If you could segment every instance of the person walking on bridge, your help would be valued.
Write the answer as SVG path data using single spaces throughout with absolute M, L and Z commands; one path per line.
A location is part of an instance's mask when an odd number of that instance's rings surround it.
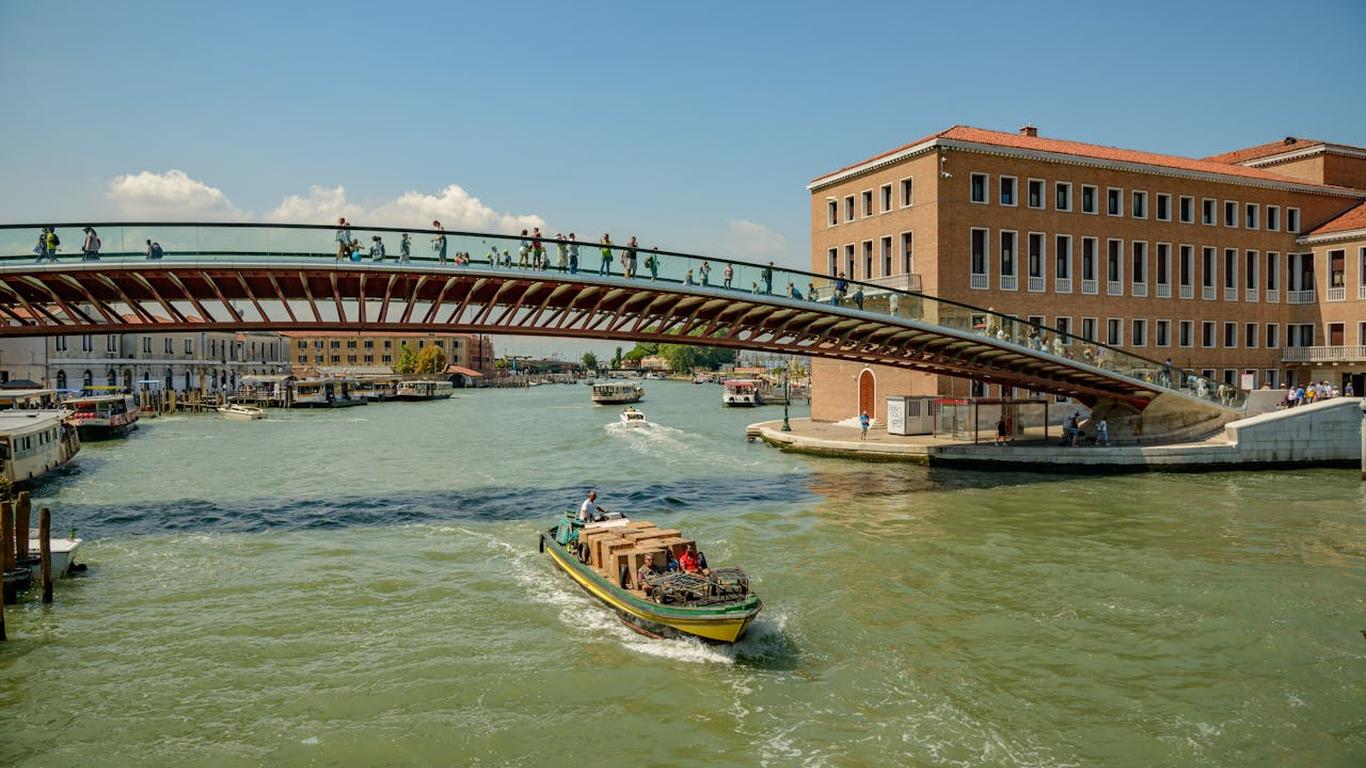
M 571 232 L 568 237 L 570 242 L 568 246 L 568 261 L 570 274 L 577 274 L 579 261 L 578 245 L 575 233 Z
M 770 295 L 773 293 L 772 287 L 773 279 L 773 268 L 774 264 L 771 260 L 761 273 L 761 275 L 765 286 L 764 293 Z
M 562 272 L 568 271 L 568 247 L 565 241 L 562 233 L 556 233 L 555 237 L 557 249 L 558 259 L 557 267 Z
M 732 288 L 733 275 L 734 275 L 733 265 L 727 263 L 723 271 L 723 286 L 728 289 Z
M 709 278 L 712 267 L 707 260 L 704 260 L 700 266 L 698 271 L 702 286 L 709 286 Z
M 84 228 L 85 238 L 83 245 L 83 261 L 95 261 L 99 260 L 99 252 L 101 245 L 100 239 L 93 227 L 88 226 Z
M 609 234 L 603 234 L 601 241 L 601 263 L 598 274 L 601 275 L 611 276 L 612 246 Z
M 345 217 L 338 218 L 338 228 L 335 234 L 335 240 L 338 246 L 336 261 L 340 262 L 348 258 L 352 239 L 351 234 L 351 228 Z
M 637 270 L 638 246 L 637 239 L 633 234 L 630 238 L 622 255 L 624 274 L 627 279 L 632 279 L 636 276 Z
M 403 233 L 401 238 L 400 247 L 400 263 L 409 263 L 411 254 L 411 239 L 409 233 Z
M 438 220 L 433 220 L 432 227 L 439 232 L 431 241 L 433 251 L 437 254 L 439 263 L 443 265 L 447 262 L 447 240 L 444 228 Z
M 47 236 L 47 228 L 45 227 L 40 230 L 38 238 L 33 251 L 37 257 L 34 263 L 42 263 L 46 260 L 48 255 Z

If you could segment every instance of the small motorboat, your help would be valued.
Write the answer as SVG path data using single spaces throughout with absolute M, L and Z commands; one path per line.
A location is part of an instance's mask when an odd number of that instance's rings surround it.
M 258 420 L 266 418 L 266 413 L 262 408 L 233 403 L 235 404 L 228 404 L 218 407 L 217 411 L 223 418 L 231 420 Z
M 641 633 L 654 638 L 688 636 L 714 642 L 735 643 L 762 610 L 762 602 L 750 588 L 749 578 L 739 568 L 708 568 L 693 540 L 682 537 L 677 529 L 659 529 L 648 521 L 633 521 L 617 513 L 608 513 L 608 519 L 585 523 L 573 512 L 566 512 L 558 523 L 539 535 L 539 548 L 570 578 L 617 613 L 624 623 Z M 692 572 L 670 566 L 683 560 L 685 551 L 698 564 Z M 648 555 L 656 565 L 667 566 L 662 572 L 639 574 Z
M 620 416 L 620 420 L 623 425 L 630 427 L 646 427 L 650 426 L 645 414 L 641 411 L 633 407 L 627 407 L 622 412 Z
M 83 540 L 79 538 L 50 536 L 51 575 L 55 579 L 67 576 L 75 562 L 75 554 Z M 34 580 L 40 579 L 40 533 L 38 529 L 29 529 L 29 563 Z

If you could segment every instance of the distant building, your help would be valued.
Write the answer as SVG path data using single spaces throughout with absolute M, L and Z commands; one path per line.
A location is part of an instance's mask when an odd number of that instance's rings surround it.
M 661 355 L 648 355 L 639 359 L 639 369 L 649 371 L 668 371 L 673 368 L 668 359 Z
M 280 334 L 286 339 L 289 349 L 289 361 L 294 368 L 303 369 L 363 370 L 392 369 L 397 362 L 402 346 L 406 344 L 415 354 L 432 345 L 445 353 L 448 365 L 456 365 L 486 374 L 492 373 L 493 345 L 488 336 L 456 333 L 376 333 L 313 331 L 290 331 Z
M 1030 125 L 1015 133 L 956 126 L 818 177 L 810 183 L 813 271 L 978 306 L 1154 359 L 1227 383 L 1277 386 L 1323 380 L 1363 392 L 1366 352 L 1366 149 L 1293 137 L 1200 160 L 1043 137 Z M 865 410 L 882 420 L 887 395 L 1009 396 L 1000 387 L 934 374 L 816 358 L 812 363 L 813 417 L 840 421 Z

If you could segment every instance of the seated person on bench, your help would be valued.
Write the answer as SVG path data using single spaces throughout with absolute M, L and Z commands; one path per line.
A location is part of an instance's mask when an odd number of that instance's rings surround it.
M 685 572 L 706 574 L 709 573 L 704 555 L 696 550 L 695 544 L 689 543 L 684 553 L 679 559 L 680 566 Z
M 649 553 L 643 554 L 643 561 L 636 575 L 636 580 L 635 587 L 648 595 L 652 588 L 646 579 L 664 573 L 653 562 L 653 555 Z

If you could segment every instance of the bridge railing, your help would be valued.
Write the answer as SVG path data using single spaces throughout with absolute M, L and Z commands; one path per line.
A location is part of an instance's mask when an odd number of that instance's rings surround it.
M 167 262 L 210 265 L 223 262 L 377 265 L 404 263 L 450 270 L 473 269 L 583 277 L 628 285 L 655 283 L 738 297 L 749 295 L 799 305 L 819 304 L 879 316 L 891 316 L 918 321 L 1027 348 L 1039 354 L 1088 365 L 1231 407 L 1241 406 L 1245 395 L 1235 387 L 1055 328 L 1032 324 L 1015 316 L 898 288 L 897 281 L 856 281 L 781 267 L 642 247 L 630 248 L 625 243 L 523 238 L 513 235 L 383 227 L 340 229 L 318 225 L 235 223 L 97 223 L 92 225 L 101 243 L 97 255 L 84 254 L 84 225 L 55 225 L 60 244 L 54 255 L 39 245 L 40 226 L 0 224 L 0 265 L 42 260 L 47 264 L 97 259 L 101 262 L 141 262 L 158 257 Z

